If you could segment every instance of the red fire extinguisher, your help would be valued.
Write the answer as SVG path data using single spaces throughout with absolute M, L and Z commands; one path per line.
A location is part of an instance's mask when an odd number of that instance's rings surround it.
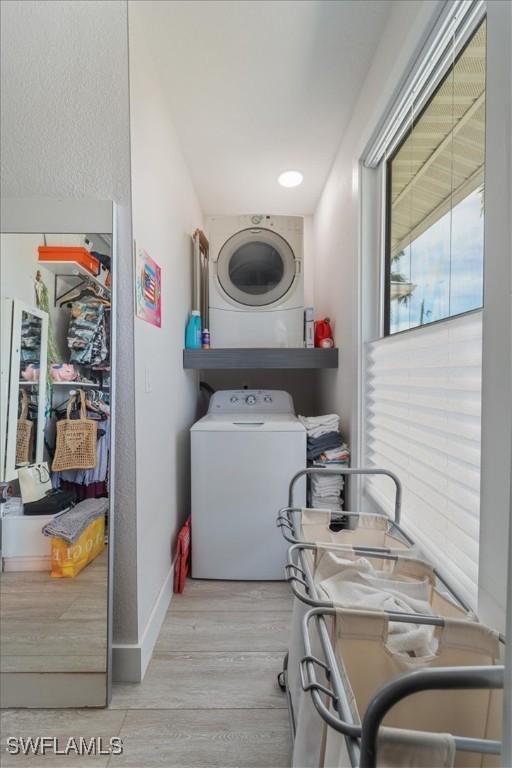
M 322 320 L 315 321 L 315 347 L 326 348 L 334 347 L 333 335 L 329 317 Z

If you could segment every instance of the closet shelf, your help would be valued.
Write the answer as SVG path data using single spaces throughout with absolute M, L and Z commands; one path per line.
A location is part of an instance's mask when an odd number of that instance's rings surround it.
M 77 389 L 83 389 L 87 388 L 96 389 L 109 389 L 110 387 L 106 385 L 85 382 L 75 381 L 70 381 L 68 382 L 52 382 L 52 387 L 65 387 Z
M 65 262 L 63 261 L 55 261 L 45 260 L 37 263 L 54 274 L 55 286 L 55 303 L 59 302 L 58 282 L 59 278 L 65 280 L 71 278 L 78 279 L 77 288 L 83 283 L 88 282 L 97 285 L 109 298 L 111 294 L 111 290 L 100 280 L 79 263 L 74 261 Z
M 187 349 L 183 350 L 183 368 L 188 369 L 313 369 L 338 368 L 338 349 L 300 348 L 216 348 L 192 350 Z

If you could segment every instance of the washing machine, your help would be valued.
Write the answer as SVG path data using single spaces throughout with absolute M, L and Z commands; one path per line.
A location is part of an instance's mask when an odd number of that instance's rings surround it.
M 292 398 L 284 391 L 264 390 L 231 390 L 216 392 L 211 398 L 207 415 L 194 424 L 191 430 L 192 501 L 192 577 L 204 579 L 247 580 L 283 580 L 287 545 L 276 526 L 278 509 L 287 506 L 289 483 L 294 474 L 306 466 L 306 431 L 295 415 Z M 305 507 L 305 481 L 299 481 L 295 498 L 296 506 Z
M 209 242 L 209 321 L 212 347 L 303 347 L 304 284 L 303 273 L 303 219 L 299 217 L 259 215 L 212 217 L 207 222 Z

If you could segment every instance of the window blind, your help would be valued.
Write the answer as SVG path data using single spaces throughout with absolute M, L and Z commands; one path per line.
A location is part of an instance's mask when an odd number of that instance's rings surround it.
M 367 344 L 366 367 L 365 450 L 367 465 L 391 469 L 401 479 L 404 491 L 402 518 L 403 527 L 472 607 L 476 607 L 478 587 L 478 559 L 480 480 L 482 312 L 478 312 L 382 339 Z M 367 482 L 364 491 L 388 514 L 393 515 L 393 488 L 388 479 L 379 477 Z

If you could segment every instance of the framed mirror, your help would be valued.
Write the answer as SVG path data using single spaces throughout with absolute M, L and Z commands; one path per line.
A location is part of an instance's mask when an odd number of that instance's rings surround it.
M 0 356 L 2 404 L 0 430 L 1 461 L 0 686 L 0 706 L 37 708 L 107 706 L 110 698 L 114 457 L 115 307 L 115 282 L 114 211 L 112 203 L 95 201 L 3 200 L 0 252 L 2 319 Z
M 46 386 L 48 331 L 48 313 L 26 304 L 19 299 L 7 300 L 11 304 L 6 313 L 7 321 L 11 318 L 11 346 L 4 351 L 10 353 L 9 359 L 6 363 L 10 368 L 8 411 L 10 418 L 6 419 L 7 430 L 5 460 L 2 464 L 3 480 L 17 480 L 17 469 L 22 466 L 42 462 L 43 458 L 47 393 Z

